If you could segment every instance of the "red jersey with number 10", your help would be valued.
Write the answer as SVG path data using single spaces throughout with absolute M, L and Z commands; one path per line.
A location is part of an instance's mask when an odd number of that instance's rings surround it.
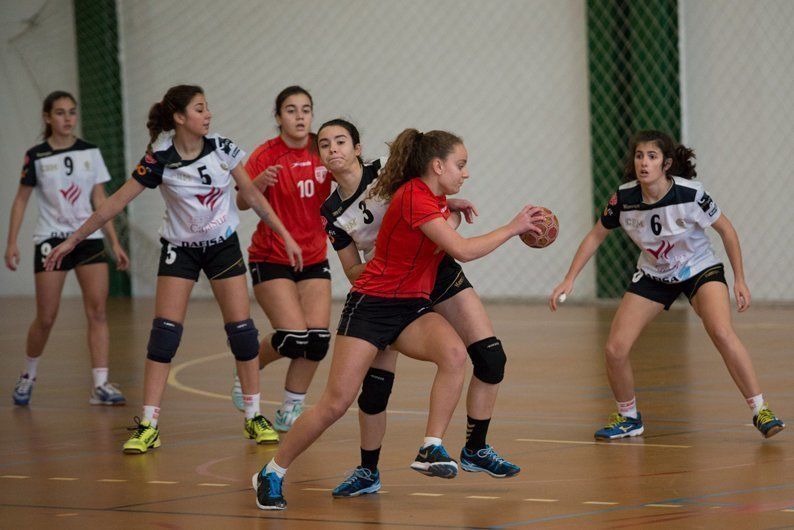
M 354 284 L 352 290 L 373 296 L 388 298 L 429 298 L 434 286 L 438 266 L 445 253 L 420 230 L 421 225 L 437 218 L 447 219 L 450 215 L 445 195 L 436 196 L 425 183 L 418 178 L 414 178 L 400 187 L 394 195 L 380 227 L 375 247 L 375 256 L 367 264 L 364 270 Z
M 306 147 L 297 149 L 291 148 L 278 136 L 259 146 L 251 155 L 244 167 L 252 180 L 269 166 L 282 165 L 277 175 L 278 183 L 267 188 L 264 194 L 279 218 L 301 248 L 305 266 L 323 262 L 326 258 L 327 240 L 320 212 L 321 206 L 330 193 L 331 185 L 331 176 L 321 162 L 317 154 Z M 248 250 L 249 261 L 289 264 L 283 240 L 264 222 L 259 221 Z

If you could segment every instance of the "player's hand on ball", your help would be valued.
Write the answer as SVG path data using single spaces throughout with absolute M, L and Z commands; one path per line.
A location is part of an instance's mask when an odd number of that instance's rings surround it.
M 535 248 L 545 248 L 554 242 L 559 234 L 559 223 L 555 214 L 547 208 L 543 207 L 538 207 L 543 215 L 539 220 L 534 222 L 534 226 L 539 228 L 541 232 L 533 231 L 528 231 L 521 234 L 520 237 L 523 242 L 530 247 Z
M 542 233 L 541 227 L 536 225 L 536 222 L 543 219 L 543 214 L 541 208 L 533 205 L 526 205 L 521 210 L 508 225 L 510 228 L 513 235 L 519 235 L 528 232 L 533 232 L 539 235 Z
M 552 311 L 556 311 L 558 304 L 565 302 L 568 295 L 573 291 L 573 282 L 569 280 L 565 280 L 554 288 L 549 298 L 549 306 Z

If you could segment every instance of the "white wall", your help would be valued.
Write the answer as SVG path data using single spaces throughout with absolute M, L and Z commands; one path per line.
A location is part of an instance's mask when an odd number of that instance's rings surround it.
M 5 253 L 10 211 L 19 185 L 19 178 L 25 151 L 42 140 L 40 136 L 42 131 L 41 108 L 44 97 L 53 90 L 67 90 L 79 98 L 72 2 L 53 0 L 29 0 L 24 2 L 12 0 L 0 0 L 2 19 L 0 26 L 0 114 L 3 118 L 3 126 L 0 130 L 0 165 L 4 173 L 0 181 L 0 236 Z M 23 225 L 18 237 L 18 245 L 21 253 L 20 266 L 16 272 L 9 271 L 4 264 L 0 267 L 0 295 L 32 295 L 34 291 L 33 264 L 34 247 L 32 237 L 37 215 L 35 192 L 28 204 Z M 64 290 L 64 295 L 72 295 L 80 292 L 76 281 L 71 274 Z
M 230 137 L 248 151 L 276 133 L 271 111 L 276 93 L 289 84 L 300 84 L 312 92 L 316 105 L 315 128 L 325 120 L 339 116 L 348 117 L 361 128 L 366 158 L 386 154 L 385 143 L 407 127 L 448 129 L 464 137 L 469 150 L 472 177 L 460 194 L 477 202 L 482 216 L 474 229 L 464 228 L 465 234 L 475 234 L 507 221 L 527 202 L 550 206 L 560 218 L 562 234 L 557 244 L 543 251 L 531 250 L 516 240 L 486 259 L 465 266 L 467 273 L 483 295 L 495 297 L 544 297 L 561 277 L 581 237 L 591 224 L 591 210 L 585 9 L 582 0 L 505 1 L 486 3 L 474 0 L 320 1 L 299 0 L 288 2 L 195 0 L 191 2 L 142 0 L 121 3 L 124 76 L 130 168 L 140 158 L 148 139 L 144 125 L 149 105 L 160 99 L 170 85 L 190 82 L 204 86 L 214 116 L 212 129 Z M 131 213 L 134 241 L 134 293 L 152 293 L 158 253 L 157 232 L 163 208 L 158 191 L 147 191 L 133 203 Z M 349 288 L 332 255 L 335 277 L 334 294 L 342 297 Z M 580 296 L 593 296 L 592 270 L 576 285 Z M 255 218 L 247 212 L 240 232 L 242 241 L 248 243 Z M 198 291 L 208 293 L 206 282 Z
M 791 23 L 794 18 L 794 2 L 787 0 L 767 0 L 763 2 L 748 2 L 744 0 L 723 0 L 719 2 L 684 0 L 681 7 L 687 127 L 685 140 L 696 149 L 699 178 L 738 230 L 742 245 L 748 284 L 756 300 L 792 301 L 794 284 L 794 207 L 794 150 L 792 146 L 794 131 L 794 36 Z M 723 248 L 716 237 L 717 248 Z

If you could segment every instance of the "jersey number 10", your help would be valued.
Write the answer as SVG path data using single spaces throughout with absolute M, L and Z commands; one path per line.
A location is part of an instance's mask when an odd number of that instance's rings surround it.
M 297 182 L 301 198 L 308 198 L 314 196 L 315 192 L 315 185 L 314 180 L 304 180 Z

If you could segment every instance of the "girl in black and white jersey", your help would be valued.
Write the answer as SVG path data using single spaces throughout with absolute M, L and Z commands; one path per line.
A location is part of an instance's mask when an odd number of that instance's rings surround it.
M 39 216 L 34 234 L 35 252 L 34 264 L 36 300 L 36 316 L 28 331 L 26 350 L 26 367 L 12 392 L 15 405 L 27 405 L 30 401 L 39 362 L 58 312 L 63 287 L 68 271 L 74 269 L 81 288 L 88 325 L 88 343 L 91 354 L 93 382 L 89 403 L 103 405 L 123 405 L 126 400 L 118 388 L 108 382 L 109 331 L 106 316 L 106 302 L 108 294 L 108 275 L 107 260 L 102 234 L 98 231 L 89 232 L 70 257 L 53 270 L 45 271 L 44 260 L 51 250 L 77 229 L 92 214 L 92 206 L 99 207 L 106 199 L 104 185 L 111 179 L 98 148 L 74 135 L 77 119 L 76 99 L 68 92 L 56 91 L 46 97 L 43 104 L 44 142 L 27 151 L 17 194 L 11 211 L 5 262 L 9 269 L 16 270 L 19 264 L 18 235 L 28 201 L 35 188 L 38 200 Z M 116 260 L 117 270 L 127 270 L 128 258 L 120 244 L 112 223 L 96 226 L 104 231 Z
M 640 435 L 645 429 L 635 399 L 634 377 L 629 358 L 630 349 L 642 331 L 663 309 L 667 310 L 680 294 L 685 294 L 721 355 L 733 379 L 753 412 L 753 422 L 764 437 L 771 437 L 785 427 L 766 405 L 748 352 L 734 331 L 731 320 L 730 301 L 723 265 L 718 261 L 704 230 L 711 225 L 720 236 L 734 272 L 734 293 L 739 313 L 750 307 L 750 292 L 746 284 L 738 235 L 730 222 L 704 190 L 702 184 L 691 180 L 696 176 L 693 151 L 676 143 L 666 134 L 656 131 L 641 131 L 631 140 L 624 170 L 625 182 L 611 198 L 600 219 L 580 244 L 565 279 L 552 291 L 549 307 L 554 311 L 561 296 L 571 294 L 576 277 L 612 229 L 620 226 L 642 250 L 635 273 L 614 317 L 606 346 L 607 375 L 619 409 L 611 416 L 606 426 L 595 433 L 596 439 L 613 439 Z
M 463 341 L 474 366 L 474 375 L 470 382 L 467 397 L 467 433 L 465 447 L 460 451 L 461 466 L 465 471 L 486 473 L 497 478 L 513 477 L 521 471 L 519 467 L 501 458 L 486 440 L 499 386 L 504 374 L 506 355 L 480 299 L 457 262 L 446 255 L 439 266 L 431 301 L 434 310 L 448 320 Z M 322 212 L 326 220 L 326 229 L 348 278 L 353 284 L 364 269 L 361 253 L 368 259 L 374 254 L 375 240 L 388 204 L 369 193 L 377 181 L 379 168 L 384 164 L 383 159 L 364 166 L 361 157 L 360 131 L 348 120 L 336 119 L 323 124 L 318 131 L 318 149 L 323 162 L 336 178 L 338 186 L 323 206 Z M 379 491 L 380 479 L 377 463 L 386 426 L 386 408 L 396 369 L 397 351 L 388 348 L 378 352 L 366 376 L 358 402 L 361 437 L 361 465 L 332 492 L 335 497 L 350 497 Z M 477 212 L 470 201 L 448 198 L 447 203 L 454 216 L 454 226 L 460 224 L 461 212 L 470 224 Z
M 147 152 L 130 179 L 115 193 L 71 236 L 48 256 L 46 266 L 50 270 L 57 266 L 86 236 L 111 219 L 146 188 L 160 187 L 166 206 L 165 220 L 160 232 L 162 245 L 156 292 L 155 315 L 149 341 L 145 372 L 143 418 L 123 448 L 125 453 L 140 454 L 160 445 L 158 424 L 159 409 L 173 357 L 180 342 L 189 297 L 202 269 L 208 278 L 222 313 L 229 345 L 234 356 L 244 395 L 245 409 L 245 435 L 261 444 L 271 427 L 259 412 L 258 333 L 250 317 L 243 259 L 235 230 L 239 220 L 231 192 L 235 185 L 254 211 L 284 239 L 291 264 L 297 269 L 302 268 L 301 251 L 261 193 L 257 192 L 240 162 L 245 154 L 231 141 L 214 134 L 208 135 L 211 115 L 202 89 L 198 86 L 180 85 L 170 88 L 161 101 L 151 108 L 147 125 L 152 139 Z M 173 130 L 173 134 L 161 134 Z

